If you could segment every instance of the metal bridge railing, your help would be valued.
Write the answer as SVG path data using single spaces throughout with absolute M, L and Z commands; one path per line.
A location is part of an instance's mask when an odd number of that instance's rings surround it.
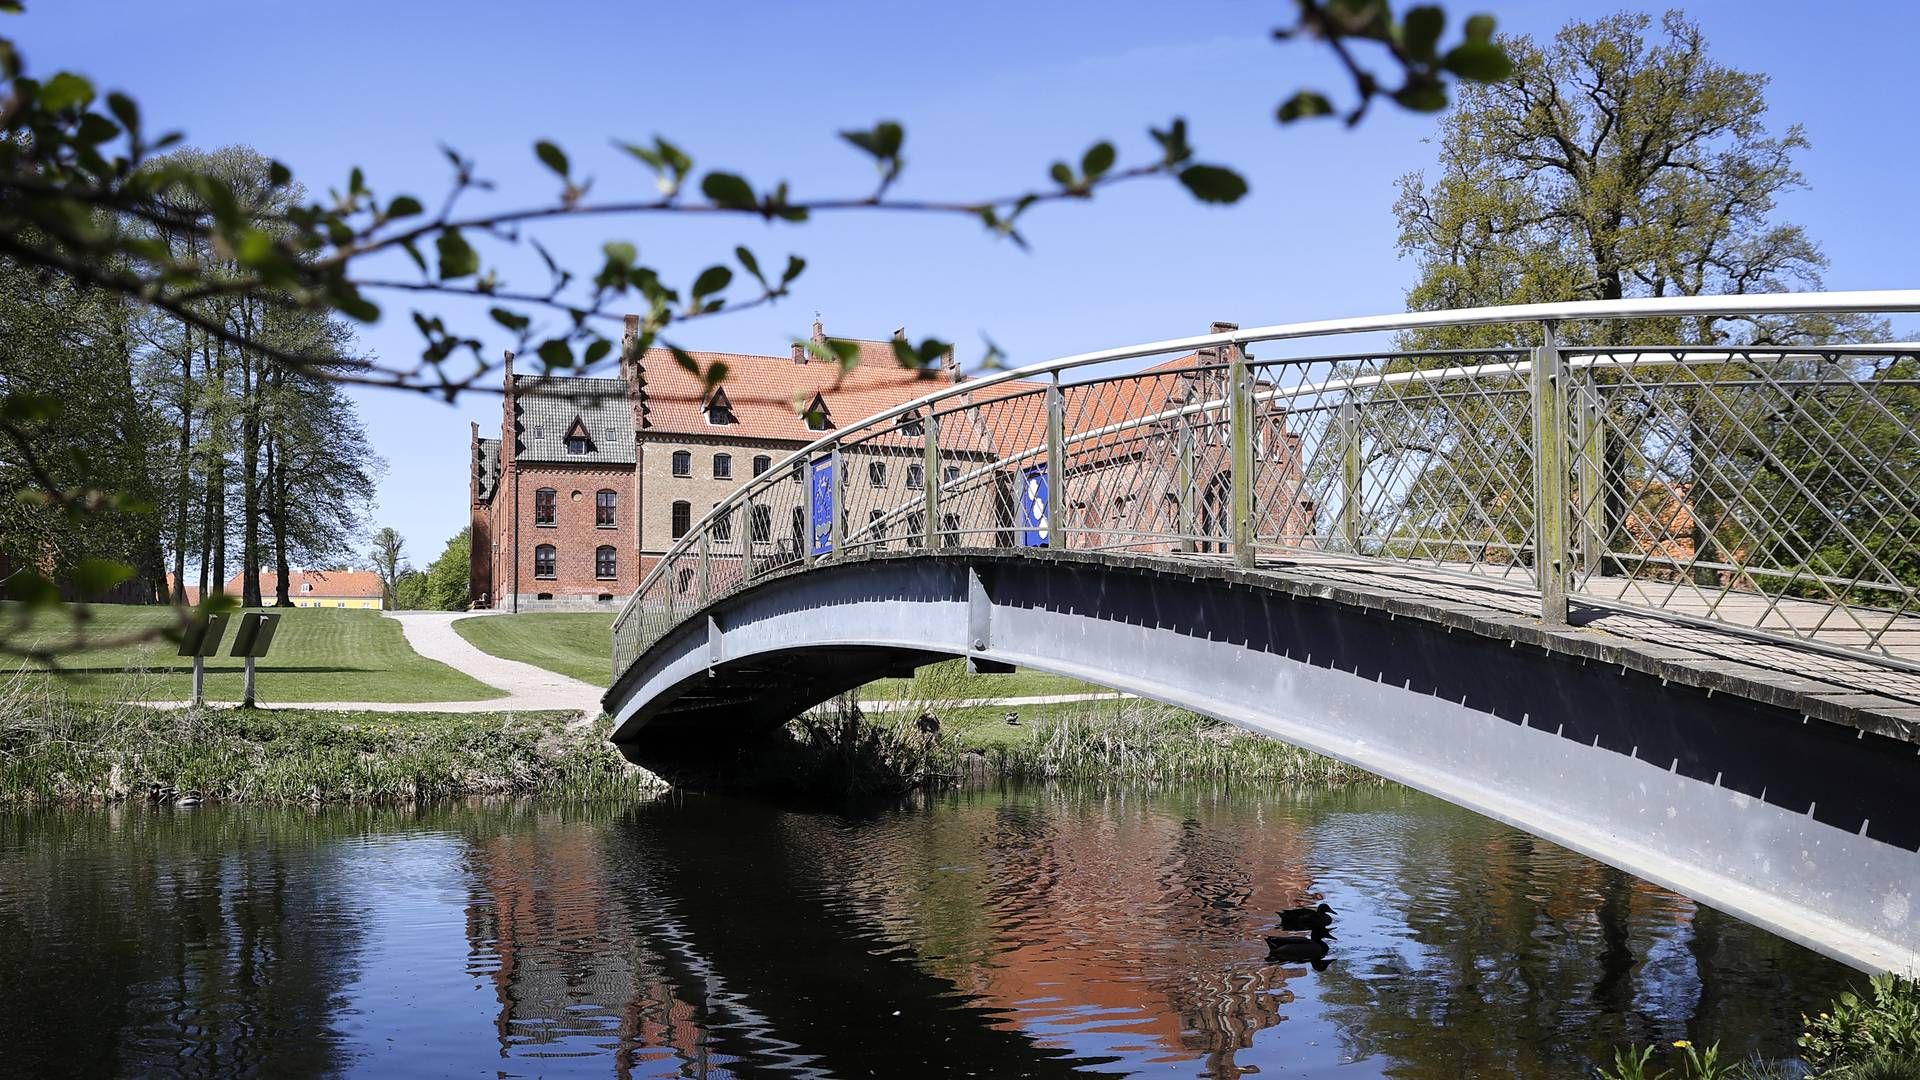
M 1920 346 L 1820 338 L 1832 315 L 1920 311 L 1920 290 L 1543 304 L 1240 329 L 1080 355 L 958 384 L 823 437 L 739 488 L 658 561 L 615 622 L 615 675 L 683 620 L 772 571 L 866 553 L 951 548 L 1129 550 L 1257 565 L 1261 560 L 1328 561 L 1347 569 L 1415 564 L 1436 575 L 1504 582 L 1535 594 L 1543 620 L 1564 624 L 1571 603 L 1643 611 L 1920 671 Z M 1494 324 L 1531 347 L 1356 351 L 1254 360 L 1249 345 L 1373 332 L 1410 335 Z M 1794 344 L 1626 344 L 1661 333 L 1712 340 L 1731 327 L 1760 327 Z M 1154 366 L 1116 374 L 1120 361 L 1159 360 Z

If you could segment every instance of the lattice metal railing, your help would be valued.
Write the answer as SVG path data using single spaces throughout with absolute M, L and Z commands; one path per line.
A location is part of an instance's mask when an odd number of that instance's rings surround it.
M 1920 290 L 1645 300 L 1473 309 L 1232 331 L 1077 356 L 957 385 L 828 435 L 740 487 L 659 560 L 615 623 L 615 674 L 678 624 L 770 572 L 865 554 L 953 548 L 1119 550 L 1256 565 L 1274 559 L 1345 574 L 1392 570 L 1487 582 L 1534 597 L 1543 620 L 1565 623 L 1570 606 L 1634 610 L 1901 667 L 1920 667 L 1920 354 L 1913 345 L 1848 342 L 1770 346 L 1562 345 L 1570 330 L 1628 340 L 1651 325 L 1787 325 L 1800 316 L 1920 310 Z M 1530 347 L 1371 351 L 1253 360 L 1250 344 L 1371 332 L 1418 332 L 1498 323 Z M 1143 370 L 1114 373 L 1118 361 L 1160 360 Z

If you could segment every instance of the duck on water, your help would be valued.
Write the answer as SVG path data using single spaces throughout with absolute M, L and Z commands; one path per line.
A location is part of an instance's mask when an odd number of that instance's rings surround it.
M 1322 928 L 1313 930 L 1309 936 L 1297 936 L 1287 935 L 1266 937 L 1268 948 L 1267 963 L 1310 963 L 1316 971 L 1325 970 L 1328 965 L 1327 958 L 1330 947 L 1327 940 L 1332 936 L 1328 930 Z
M 1292 931 L 1310 931 L 1325 930 L 1331 927 L 1334 910 L 1324 902 L 1314 907 L 1299 907 L 1278 911 L 1281 929 Z

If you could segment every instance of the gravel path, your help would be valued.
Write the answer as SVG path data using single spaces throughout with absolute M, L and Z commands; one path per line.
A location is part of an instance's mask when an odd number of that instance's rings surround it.
M 474 701 L 428 702 L 278 702 L 263 694 L 260 703 L 263 707 L 333 711 L 460 713 L 521 711 L 572 711 L 582 713 L 585 721 L 600 716 L 602 688 L 533 665 L 495 656 L 470 644 L 453 629 L 453 621 L 474 615 L 467 612 L 401 611 L 385 613 L 400 624 L 410 646 L 421 656 L 442 662 L 488 685 L 507 692 L 506 696 Z M 156 707 L 183 707 L 186 702 L 153 702 Z

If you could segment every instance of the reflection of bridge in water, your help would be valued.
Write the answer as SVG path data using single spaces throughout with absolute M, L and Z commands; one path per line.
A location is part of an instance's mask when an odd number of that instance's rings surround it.
M 790 459 L 811 474 L 807 553 L 773 547 L 731 521 L 794 496 L 777 466 L 720 504 L 656 566 L 615 625 L 614 737 L 634 757 L 657 764 L 699 754 L 879 674 L 958 655 L 985 669 L 1032 665 L 1192 708 L 1334 756 L 1553 839 L 1864 967 L 1920 967 L 1920 808 L 1912 797 L 1920 734 L 1920 356 L 1912 345 L 1804 341 L 1818 314 L 1920 310 L 1920 291 L 1537 305 L 1257 328 L 1093 353 L 968 382 L 832 433 Z M 1439 351 L 1372 350 L 1255 361 L 1251 343 L 1529 322 L 1537 347 Z M 1717 342 L 1715 327 L 1738 325 L 1790 344 L 1623 345 L 1665 332 Z M 923 481 L 907 498 L 857 481 L 867 463 L 894 458 Z M 1123 375 L 1100 365 L 1174 356 Z

